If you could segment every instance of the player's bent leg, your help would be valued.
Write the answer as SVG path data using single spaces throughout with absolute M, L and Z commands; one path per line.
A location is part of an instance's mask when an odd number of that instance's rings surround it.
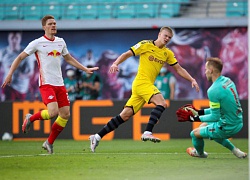
M 208 153 L 204 151 L 203 154 L 199 154 L 195 148 L 193 147 L 189 147 L 189 149 L 188 147 L 186 151 L 190 156 L 194 157 L 203 158 L 207 158 L 208 157 Z
M 198 153 L 199 154 L 203 154 L 204 152 L 204 142 L 203 138 L 197 138 L 196 135 L 197 137 L 197 132 L 199 132 L 199 131 L 198 127 L 197 129 L 195 129 L 192 131 L 191 131 L 190 135 L 192 139 L 192 143 L 194 147 Z
M 219 138 L 214 138 L 213 140 L 223 146 L 231 151 L 236 147 L 229 141 L 231 140 Z
M 24 133 L 28 133 L 30 130 L 31 123 L 30 118 L 32 115 L 31 114 L 27 114 L 25 117 L 25 118 L 22 125 L 22 132 Z
M 67 119 L 63 119 L 62 117 L 58 116 L 54 123 L 52 125 L 51 131 L 48 138 L 48 142 L 51 144 L 53 144 L 56 139 L 63 130 L 65 127 L 68 121 Z

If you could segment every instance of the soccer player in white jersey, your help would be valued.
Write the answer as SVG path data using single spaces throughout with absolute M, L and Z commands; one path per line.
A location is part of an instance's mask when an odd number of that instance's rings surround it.
M 39 69 L 40 74 L 39 79 L 39 87 L 43 102 L 47 106 L 47 110 L 43 110 L 32 115 L 28 114 L 26 115 L 22 125 L 22 129 L 23 133 L 28 133 L 30 129 L 31 124 L 36 120 L 47 120 L 57 116 L 57 118 L 52 126 L 51 132 L 47 140 L 43 143 L 42 147 L 50 154 L 54 153 L 53 152 L 53 144 L 55 140 L 64 128 L 65 127 L 70 116 L 70 104 L 66 90 L 64 85 L 63 80 L 61 69 L 61 56 L 63 56 L 66 62 L 75 67 L 86 72 L 86 73 L 91 74 L 99 67 L 88 68 L 79 63 L 78 61 L 69 54 L 66 44 L 63 38 L 56 37 L 57 30 L 56 21 L 53 16 L 47 15 L 42 18 L 42 26 L 45 32 L 43 36 L 30 42 L 28 46 L 18 55 L 12 64 L 9 72 L 5 80 L 2 85 L 2 88 L 10 84 L 12 80 L 12 76 L 14 72 L 22 61 L 24 59 L 28 56 L 34 53 L 36 57 Z
M 28 91 L 30 82 L 30 79 L 34 72 L 34 57 L 30 56 L 29 57 L 23 60 L 15 71 L 14 75 L 13 73 L 12 81 L 11 85 L 3 89 L 3 93 L 2 95 L 0 91 L 2 101 L 8 101 L 21 100 L 21 101 L 26 99 L 26 95 Z M 14 60 L 16 56 L 24 50 L 24 46 L 21 46 L 22 34 L 21 32 L 10 32 L 8 35 L 8 46 L 0 50 L 0 70 L 3 74 L 3 79 L 0 79 L 0 80 L 2 84 L 2 81 L 7 75 L 9 71 L 10 67 Z

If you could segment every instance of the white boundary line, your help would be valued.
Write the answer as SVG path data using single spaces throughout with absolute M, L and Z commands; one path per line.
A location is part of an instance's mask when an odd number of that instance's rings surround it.
M 187 153 L 89 153 L 85 152 L 87 153 L 56 153 L 52 155 L 48 154 L 41 154 L 25 155 L 2 155 L 1 154 L 0 159 L 3 158 L 9 158 L 24 157 L 28 157 L 45 156 L 62 155 L 87 155 L 91 154 L 96 155 L 182 155 Z M 218 154 L 216 155 L 223 154 L 233 154 L 231 153 L 208 153 L 211 154 L 215 155 Z

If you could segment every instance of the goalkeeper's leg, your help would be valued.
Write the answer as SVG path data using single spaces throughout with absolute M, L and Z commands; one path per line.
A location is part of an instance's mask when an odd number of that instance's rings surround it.
M 215 141 L 228 149 L 237 157 L 240 158 L 246 158 L 247 156 L 248 155 L 244 152 L 243 152 L 239 149 L 234 146 L 230 141 L 231 140 L 225 139 L 214 139 L 214 141 Z
M 212 138 L 214 139 L 213 135 L 215 132 L 214 130 L 216 129 L 215 124 L 216 123 L 202 123 L 199 128 L 193 130 L 190 134 L 191 138 L 192 138 L 192 142 L 199 155 L 203 155 L 204 153 L 204 142 L 203 138 Z
M 204 142 L 203 138 L 198 138 L 195 136 L 194 129 L 190 134 L 190 135 L 192 139 L 192 143 L 194 146 L 199 155 L 203 155 L 204 153 Z
M 236 147 L 227 139 L 215 139 L 213 140 L 225 147 L 231 151 Z

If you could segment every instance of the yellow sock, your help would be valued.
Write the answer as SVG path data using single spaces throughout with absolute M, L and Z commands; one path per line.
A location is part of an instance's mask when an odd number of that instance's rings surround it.
M 68 121 L 67 119 L 63 119 L 62 117 L 58 116 L 55 122 L 62 127 L 65 127 Z
M 41 117 L 45 120 L 51 119 L 50 118 L 48 111 L 49 110 L 42 110 L 41 113 Z

